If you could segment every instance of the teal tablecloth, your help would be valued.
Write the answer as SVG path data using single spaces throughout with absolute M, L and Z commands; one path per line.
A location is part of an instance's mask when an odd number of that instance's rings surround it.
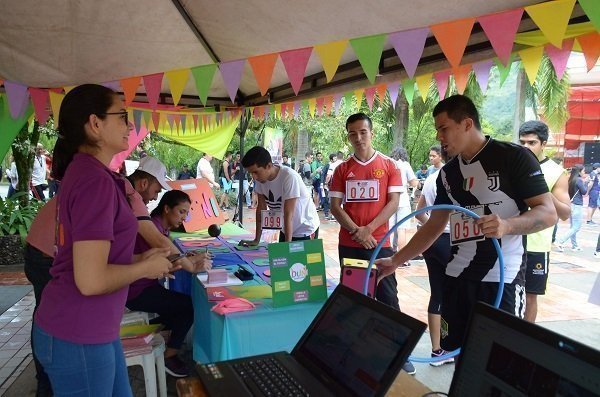
M 306 303 L 273 309 L 271 299 L 263 299 L 253 311 L 233 313 L 223 316 L 210 311 L 215 302 L 208 302 L 206 291 L 198 280 L 194 279 L 192 283 L 192 296 L 194 311 L 193 357 L 196 362 L 207 363 L 278 351 L 291 351 L 321 308 L 324 302 Z M 251 284 L 258 285 L 260 281 L 252 280 Z

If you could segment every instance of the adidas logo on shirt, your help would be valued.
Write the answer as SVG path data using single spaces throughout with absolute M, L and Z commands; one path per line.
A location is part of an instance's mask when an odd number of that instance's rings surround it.
M 350 172 L 347 176 L 347 178 L 351 178 L 355 177 L 355 174 L 352 172 Z

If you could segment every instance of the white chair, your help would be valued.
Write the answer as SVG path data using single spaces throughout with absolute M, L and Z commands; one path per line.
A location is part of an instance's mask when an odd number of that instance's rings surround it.
M 143 370 L 147 397 L 167 397 L 166 376 L 164 358 L 164 353 L 166 348 L 164 339 L 161 334 L 156 334 L 150 343 L 152 347 L 152 351 L 145 353 L 141 353 L 124 349 L 124 353 L 127 366 L 141 365 Z M 147 313 L 141 312 L 126 312 L 124 316 L 122 324 L 148 324 L 148 319 Z M 157 388 L 157 378 L 158 380 L 158 391 Z

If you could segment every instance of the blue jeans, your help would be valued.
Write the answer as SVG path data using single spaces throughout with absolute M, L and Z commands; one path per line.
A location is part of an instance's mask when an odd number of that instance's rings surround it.
M 561 245 L 563 244 L 570 238 L 573 249 L 578 247 L 576 237 L 577 233 L 581 227 L 583 222 L 583 205 L 571 204 L 571 211 L 570 224 L 571 226 L 566 235 L 558 240 Z
M 120 340 L 101 344 L 79 344 L 69 342 L 53 337 L 34 324 L 33 329 L 34 347 L 36 355 L 50 378 L 55 397 L 66 396 L 132 396 L 125 359 Z

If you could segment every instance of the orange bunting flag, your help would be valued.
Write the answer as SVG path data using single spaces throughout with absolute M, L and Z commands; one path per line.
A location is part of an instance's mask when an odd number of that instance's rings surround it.
M 575 4 L 575 0 L 554 0 L 526 7 L 524 7 L 528 14 L 551 44 L 558 48 L 561 48 L 568 24 Z
M 120 82 L 125 98 L 125 106 L 128 107 L 133 101 L 136 95 L 137 90 L 140 85 L 141 77 L 138 76 L 125 79 L 121 79 Z
M 449 22 L 433 25 L 430 28 L 448 61 L 453 68 L 459 66 L 471 34 L 475 18 L 466 18 Z
M 331 114 L 334 106 L 334 96 L 332 95 L 330 95 L 325 97 L 324 108 L 324 113 L 327 115 Z
M 385 99 L 387 92 L 387 86 L 385 83 L 381 83 L 376 86 L 376 93 L 379 99 L 380 103 L 382 103 L 386 100 Z
M 348 39 L 339 41 L 313 46 L 319 56 L 326 76 L 326 82 L 329 83 L 333 78 L 337 70 L 342 56 L 346 49 L 348 44 Z
M 600 55 L 600 33 L 596 32 L 593 32 L 577 37 L 577 40 L 584 54 L 586 60 L 587 70 L 588 72 L 594 67 L 597 62 Z
M 463 94 L 468 82 L 471 69 L 471 64 L 463 65 L 452 69 L 452 73 L 453 73 L 456 86 L 458 93 L 462 95 Z
M 315 98 L 312 98 L 308 99 L 308 105 L 309 113 L 311 117 L 314 117 L 315 113 L 316 105 L 316 100 Z
M 250 64 L 256 79 L 261 95 L 265 96 L 269 88 L 275 65 L 278 57 L 278 53 L 274 53 L 257 56 L 247 58 L 249 63 Z

